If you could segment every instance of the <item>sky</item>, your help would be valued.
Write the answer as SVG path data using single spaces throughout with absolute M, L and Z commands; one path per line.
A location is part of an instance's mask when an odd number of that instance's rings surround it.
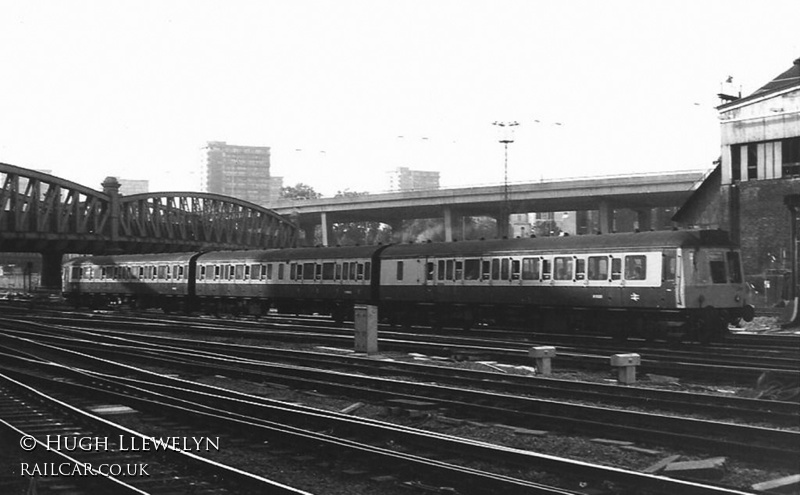
M 186 0 L 0 0 L 0 162 L 44 171 L 98 190 L 105 176 L 150 180 L 150 191 L 200 191 L 203 149 L 208 141 L 271 147 L 271 172 L 289 185 L 304 182 L 328 197 L 345 190 L 378 192 L 388 188 L 387 172 L 398 167 L 440 171 L 443 187 L 503 184 L 506 164 L 502 140 L 514 139 L 508 146 L 507 172 L 510 183 L 593 176 L 709 169 L 720 153 L 717 94 L 730 76 L 733 90 L 746 96 L 788 68 L 800 55 L 800 3 L 796 0 L 648 0 L 423 0 Z M 494 122 L 517 122 L 513 136 L 502 134 Z

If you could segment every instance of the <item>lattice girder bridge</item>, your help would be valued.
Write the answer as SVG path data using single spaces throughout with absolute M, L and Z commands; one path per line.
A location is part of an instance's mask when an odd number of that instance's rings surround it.
M 11 165 L 0 163 L 0 252 L 38 252 L 43 254 L 42 286 L 54 287 L 59 285 L 61 255 L 68 253 L 96 254 L 170 252 L 228 249 L 256 249 L 289 247 L 295 245 L 298 230 L 294 224 L 273 211 L 248 202 L 216 194 L 195 192 L 173 192 L 151 193 L 123 196 L 119 195 L 119 183 L 111 176 L 104 181 L 102 192 L 47 174 Z

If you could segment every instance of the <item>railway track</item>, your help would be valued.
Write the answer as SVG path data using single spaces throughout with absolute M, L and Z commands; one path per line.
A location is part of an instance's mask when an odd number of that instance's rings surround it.
M 253 373 L 261 379 L 268 376 L 270 380 L 287 380 L 294 386 L 310 386 L 318 390 L 323 382 L 319 375 L 311 379 L 311 386 L 307 383 L 303 385 L 298 375 L 307 372 L 296 367 L 289 368 L 281 374 L 273 368 L 266 370 L 262 365 L 258 365 Z M 770 454 L 750 442 L 754 438 L 752 437 L 737 445 L 729 444 L 728 446 L 731 450 L 760 452 L 760 456 L 768 455 L 771 459 L 776 460 L 780 458 L 787 459 L 796 459 L 797 453 L 781 453 L 774 452 Z M 508 418 L 502 415 L 502 410 L 525 410 L 525 407 L 520 406 L 521 402 L 507 405 L 498 404 L 498 399 L 505 399 L 495 394 L 489 400 L 495 406 L 486 406 L 485 413 L 494 415 L 495 418 Z M 163 366 L 181 361 L 194 361 L 189 369 L 194 373 L 206 373 L 210 371 L 199 369 L 197 350 L 196 350 L 180 355 L 172 353 Z M 344 389 L 349 387 L 351 393 L 366 395 L 368 390 L 363 381 L 353 383 L 358 377 L 351 375 L 342 375 L 342 379 L 337 386 L 340 392 Z M 155 355 L 166 350 L 164 342 L 149 346 L 145 343 L 135 343 L 137 347 L 124 352 L 133 352 L 133 356 L 141 356 L 144 350 L 149 347 L 146 359 L 152 363 Z M 243 373 L 244 361 L 226 362 L 217 360 L 211 365 L 213 370 L 232 375 Z M 632 424 L 630 415 L 628 418 L 598 418 L 594 425 L 595 429 L 602 427 L 606 431 L 614 431 L 614 427 L 609 429 L 608 424 Z M 442 404 L 448 399 L 453 406 L 462 409 L 479 400 L 476 395 L 471 395 L 457 402 L 451 397 L 447 399 L 439 398 L 433 399 Z M 563 409 L 555 413 L 555 417 L 552 421 L 568 422 Z M 578 415 L 589 416 L 602 414 L 603 410 L 592 410 L 586 409 Z M 752 430 L 751 435 L 759 436 L 762 440 L 769 435 L 765 430 Z M 792 440 L 787 438 L 786 440 L 774 440 L 766 443 L 778 444 L 785 441 L 789 444 L 794 443 L 796 439 Z M 679 430 L 676 426 L 677 422 L 671 422 L 667 430 Z M 670 434 L 662 432 L 662 435 L 678 438 L 674 431 Z M 721 443 L 714 447 L 718 451 L 726 448 Z M 664 418 L 655 418 L 655 422 L 664 423 Z M 151 352 L 154 347 L 159 348 L 159 352 L 155 354 Z M 709 424 L 704 424 L 702 429 L 710 429 Z M 97 340 L 98 336 L 92 335 L 90 340 Z M 333 375 L 329 372 L 324 372 L 327 378 Z M 432 400 L 427 396 L 418 396 L 423 399 Z M 461 391 L 462 395 L 473 391 Z M 538 416 L 536 420 L 542 422 L 542 417 Z M 637 435 L 643 434 L 641 427 Z M 419 384 L 415 384 L 414 388 L 420 388 Z M 553 407 L 551 403 L 547 403 L 547 407 Z M 719 434 L 721 430 L 716 430 L 714 434 Z M 543 403 L 539 402 L 540 409 Z M 382 385 L 378 388 L 382 388 L 386 385 Z M 129 341 L 127 345 L 132 345 Z M 686 441 L 686 437 L 682 441 Z
M 330 449 L 356 451 L 366 454 L 373 464 L 379 455 L 382 465 L 410 467 L 434 481 L 444 479 L 455 486 L 459 493 L 578 493 L 572 490 L 544 485 L 501 474 L 479 471 L 469 467 L 467 459 L 490 460 L 494 463 L 528 467 L 591 481 L 599 485 L 611 483 L 615 488 L 605 493 L 621 493 L 633 489 L 638 493 L 685 493 L 689 494 L 744 493 L 735 490 L 554 458 L 524 451 L 364 419 L 266 400 L 148 373 L 150 380 L 117 377 L 72 371 L 47 365 L 48 373 L 60 374 L 57 384 L 72 395 L 89 385 L 94 394 L 102 393 L 105 399 L 131 404 L 143 411 L 156 406 L 160 414 L 177 414 L 184 421 L 201 419 L 205 425 L 226 422 L 242 434 L 262 438 L 282 438 L 284 443 L 305 444 L 334 456 Z M 432 453 L 433 459 L 407 453 L 411 447 Z M 46 386 L 53 378 L 25 376 Z M 395 445 L 392 450 L 374 445 L 378 439 L 381 445 Z M 450 459 L 442 462 L 442 455 Z M 332 437 L 331 431 L 339 433 Z
M 696 346 L 674 350 L 661 347 L 639 347 L 628 344 L 615 344 L 603 338 L 604 345 L 585 345 L 571 347 L 552 340 L 522 342 L 518 340 L 483 339 L 466 336 L 443 336 L 424 333 L 412 334 L 380 329 L 380 344 L 383 351 L 418 352 L 437 354 L 462 354 L 485 360 L 499 360 L 521 364 L 529 364 L 528 345 L 558 345 L 558 365 L 567 368 L 596 370 L 607 369 L 609 356 L 616 353 L 639 352 L 642 356 L 641 372 L 712 382 L 754 385 L 765 372 L 789 383 L 800 382 L 800 371 L 797 358 L 793 357 L 794 347 L 790 347 L 781 354 L 769 353 L 758 355 L 754 352 L 746 353 L 740 349 L 732 351 L 724 349 L 715 354 L 712 347 L 708 348 Z M 272 323 L 245 321 L 175 318 L 162 319 L 99 314 L 75 324 L 88 328 L 125 327 L 135 321 L 139 328 L 172 333 L 187 333 L 187 325 L 191 325 L 191 334 L 197 334 L 292 342 L 316 342 L 334 345 L 347 345 L 352 339 L 352 329 L 331 326 L 297 327 L 290 323 Z M 57 324 L 64 321 L 63 317 L 41 316 L 32 319 L 39 322 Z
M 171 494 L 180 492 L 200 495 L 255 494 L 269 493 L 298 495 L 307 493 L 230 467 L 175 448 L 167 443 L 151 449 L 154 444 L 152 438 L 85 411 L 99 405 L 96 401 L 83 401 L 86 408 L 78 408 L 6 374 L 0 374 L 0 424 L 4 452 L 17 452 L 11 475 L 21 482 L 9 479 L 2 482 L 9 490 L 3 493 L 80 493 Z
M 379 360 L 354 355 L 304 351 L 271 347 L 205 341 L 127 332 L 103 331 L 88 332 L 66 328 L 59 328 L 61 334 L 79 339 L 151 350 L 164 351 L 172 350 L 178 353 L 204 352 L 217 357 L 238 358 L 260 362 L 268 361 L 321 369 L 328 369 L 365 375 L 400 377 L 425 383 L 435 380 L 442 383 L 509 394 L 567 399 L 579 397 L 583 400 L 620 407 L 635 407 L 645 402 L 649 408 L 668 412 L 699 414 L 714 418 L 723 418 L 782 426 L 794 426 L 800 423 L 800 411 L 795 403 L 675 391 L 629 387 L 522 375 L 433 366 L 394 360 Z M 58 339 L 53 342 L 63 345 L 65 341 Z

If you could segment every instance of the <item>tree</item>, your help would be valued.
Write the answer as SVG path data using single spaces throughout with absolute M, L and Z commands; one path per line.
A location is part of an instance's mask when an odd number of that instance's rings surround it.
M 338 245 L 371 245 L 381 243 L 387 243 L 391 242 L 391 233 L 389 228 L 380 222 L 372 221 L 364 222 L 345 222 L 335 223 L 332 228 L 334 236 Z M 352 191 L 346 189 L 337 192 L 334 197 L 354 198 L 370 194 L 367 192 L 362 192 Z
M 313 187 L 302 183 L 299 183 L 294 186 L 286 186 L 282 187 L 280 197 L 284 199 L 299 200 L 317 199 L 322 197 L 322 194 L 315 191 Z

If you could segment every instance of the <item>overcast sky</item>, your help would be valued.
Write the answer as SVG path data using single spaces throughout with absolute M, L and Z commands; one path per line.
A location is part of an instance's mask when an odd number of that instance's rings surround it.
M 0 0 L 0 162 L 43 170 L 96 189 L 107 175 L 151 180 L 151 191 L 199 190 L 202 149 L 207 141 L 272 147 L 272 175 L 282 176 L 286 185 L 304 182 L 327 195 L 346 189 L 378 191 L 387 188 L 386 171 L 400 166 L 441 172 L 442 186 L 503 183 L 503 150 L 494 121 L 519 122 L 508 155 L 509 182 L 583 176 L 707 169 L 719 155 L 718 91 L 728 75 L 745 96 L 790 67 L 800 55 L 800 0 L 722 1 L 643 1 L 637 0 L 537 1 L 474 0 L 198 1 L 42 1 Z

